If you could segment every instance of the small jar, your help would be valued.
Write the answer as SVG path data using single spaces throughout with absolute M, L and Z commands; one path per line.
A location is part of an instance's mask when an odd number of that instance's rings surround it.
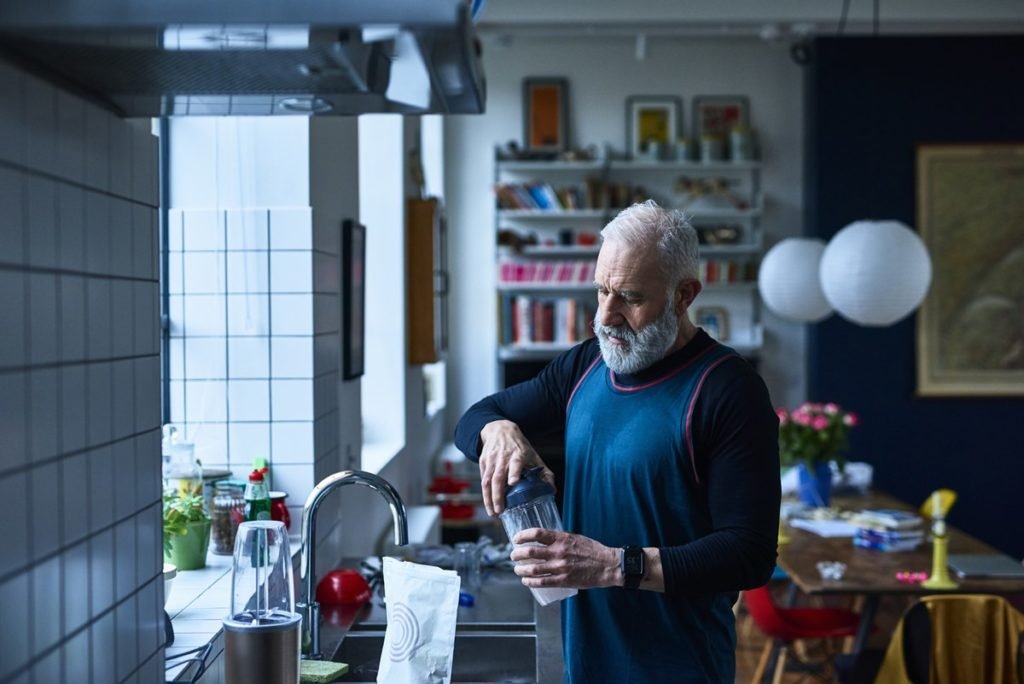
M 730 142 L 729 146 L 730 154 L 731 161 L 749 161 L 754 159 L 754 146 L 753 133 L 748 127 L 736 126 L 730 133 Z
M 706 163 L 723 161 L 723 141 L 721 137 L 710 135 L 706 135 L 701 138 L 700 153 L 700 161 Z
M 238 526 L 243 519 L 245 506 L 244 493 L 244 488 L 240 483 L 220 481 L 216 483 L 211 514 L 211 549 L 214 554 L 225 555 L 232 555 L 234 548 L 234 543 Z

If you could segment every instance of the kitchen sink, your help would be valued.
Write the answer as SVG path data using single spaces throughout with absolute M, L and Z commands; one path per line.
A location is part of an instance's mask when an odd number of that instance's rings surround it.
M 536 633 L 514 633 L 495 631 L 473 631 L 456 634 L 452 666 L 452 682 L 490 682 L 521 683 L 538 682 Z M 350 671 L 339 681 L 356 682 L 376 682 L 383 645 L 383 633 L 350 632 L 344 639 L 334 657 L 335 661 L 349 663 Z

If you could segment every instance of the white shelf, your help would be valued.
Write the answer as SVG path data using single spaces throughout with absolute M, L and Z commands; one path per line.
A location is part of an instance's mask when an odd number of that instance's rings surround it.
M 763 347 L 763 326 L 760 324 L 756 324 L 751 328 L 743 331 L 742 334 L 738 334 L 721 342 L 734 349 L 738 352 L 744 354 L 758 354 Z
M 728 245 L 700 245 L 699 252 L 702 257 L 709 256 L 738 256 L 755 254 L 759 254 L 762 247 L 759 241 L 756 243 L 740 243 Z
M 590 256 L 596 258 L 600 250 L 600 246 L 562 245 L 549 246 L 539 245 L 527 245 L 522 248 L 520 254 L 524 256 L 538 257 L 559 256 L 581 257 Z
M 502 282 L 497 285 L 498 292 L 542 293 L 557 294 L 562 293 L 573 294 L 577 294 L 585 292 L 595 293 L 596 289 L 594 283 L 568 283 L 564 284 L 554 283 L 538 283 L 524 282 L 520 283 L 508 282 L 510 283 Z
M 499 346 L 498 355 L 500 360 L 542 360 L 549 359 L 573 347 L 578 343 L 537 342 L 533 343 L 513 344 Z
M 651 161 L 635 160 L 633 161 L 612 161 L 609 167 L 613 170 L 646 171 L 657 171 L 661 172 L 682 171 L 697 173 L 716 173 L 741 171 L 748 172 L 762 168 L 759 161 L 714 162 L 680 161 Z
M 589 160 L 585 161 L 496 161 L 498 171 L 514 173 L 533 172 L 570 171 L 600 171 L 606 166 L 606 162 L 600 161 Z
M 609 211 L 618 211 L 616 210 L 588 209 L 564 210 L 526 209 L 497 209 L 497 215 L 499 219 L 553 219 L 562 220 L 576 218 L 590 219 L 595 218 L 602 218 L 608 215 Z

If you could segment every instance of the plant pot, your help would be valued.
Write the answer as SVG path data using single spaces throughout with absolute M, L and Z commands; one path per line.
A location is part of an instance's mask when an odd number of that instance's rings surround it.
M 179 571 L 199 569 L 205 567 L 211 527 L 209 520 L 197 522 L 187 523 L 188 534 L 182 535 L 174 535 L 170 537 L 171 550 L 164 554 L 165 561 L 174 564 Z
M 798 492 L 801 502 L 814 507 L 827 507 L 830 502 L 832 483 L 832 471 L 828 462 L 819 462 L 811 465 L 809 470 L 808 464 L 802 462 L 797 466 L 798 472 Z

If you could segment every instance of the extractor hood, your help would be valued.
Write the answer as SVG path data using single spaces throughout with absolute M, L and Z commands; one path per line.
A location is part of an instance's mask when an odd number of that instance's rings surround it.
M 4 58 L 99 101 L 124 116 L 239 115 L 356 115 L 366 113 L 483 113 L 486 91 L 479 46 L 468 0 L 9 0 L 0 3 L 0 51 Z

